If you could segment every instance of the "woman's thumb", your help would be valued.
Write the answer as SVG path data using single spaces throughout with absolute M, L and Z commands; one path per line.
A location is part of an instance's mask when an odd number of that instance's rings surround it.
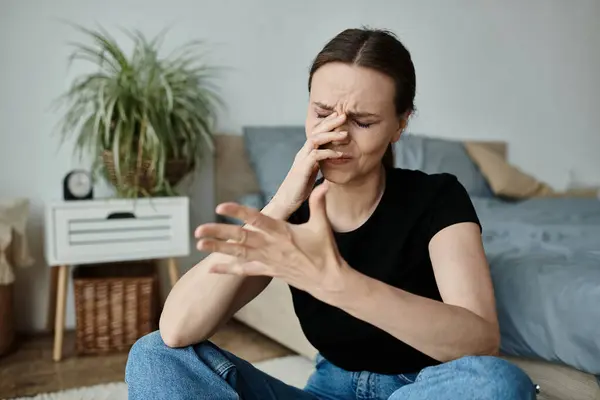
M 328 187 L 328 183 L 325 179 L 322 184 L 318 185 L 311 193 L 309 198 L 310 220 L 313 221 L 318 221 L 327 223 L 326 204 L 325 198 Z

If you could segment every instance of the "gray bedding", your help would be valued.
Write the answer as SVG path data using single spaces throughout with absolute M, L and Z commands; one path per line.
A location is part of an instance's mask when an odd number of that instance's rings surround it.
M 483 225 L 483 239 L 491 270 L 495 288 L 502 338 L 502 350 L 505 354 L 537 358 L 564 363 L 593 374 L 600 375 L 600 201 L 596 199 L 533 199 L 517 203 L 509 203 L 495 199 L 473 198 L 474 203 Z

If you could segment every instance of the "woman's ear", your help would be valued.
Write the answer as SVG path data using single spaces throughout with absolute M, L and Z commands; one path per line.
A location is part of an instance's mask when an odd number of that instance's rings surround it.
M 400 115 L 398 119 L 398 127 L 392 138 L 391 144 L 396 142 L 400 139 L 401 135 L 404 131 L 408 123 L 408 118 L 410 114 L 410 112 Z

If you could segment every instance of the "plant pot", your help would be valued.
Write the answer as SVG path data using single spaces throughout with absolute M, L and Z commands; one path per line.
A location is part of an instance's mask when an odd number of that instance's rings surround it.
M 15 319 L 13 303 L 14 284 L 9 284 L 7 285 L 0 285 L 0 356 L 6 354 L 11 348 L 15 338 Z
M 137 179 L 137 187 L 146 192 L 152 194 L 156 184 L 156 175 L 150 159 L 142 159 L 141 168 L 138 169 L 136 165 L 133 166 L 121 165 L 121 183 L 119 183 L 115 166 L 113 152 L 105 150 L 102 155 L 102 158 L 106 172 L 107 179 L 116 189 L 131 188 L 136 187 L 136 177 Z M 176 185 L 193 169 L 193 165 L 189 165 L 185 160 L 167 160 L 165 168 L 165 179 L 172 188 Z

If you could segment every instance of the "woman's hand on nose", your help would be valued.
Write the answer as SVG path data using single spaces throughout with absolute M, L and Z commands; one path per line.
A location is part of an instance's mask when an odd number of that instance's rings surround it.
M 342 114 L 332 113 L 315 127 L 313 131 L 308 137 L 304 145 L 296 155 L 292 166 L 283 182 L 272 200 L 285 210 L 285 214 L 290 215 L 299 208 L 302 203 L 307 199 L 311 192 L 315 183 L 319 167 L 319 162 L 328 159 L 342 158 L 345 153 L 321 147 L 329 143 L 346 140 L 348 132 L 344 131 L 336 131 L 335 129 L 340 127 L 346 122 L 346 115 Z

